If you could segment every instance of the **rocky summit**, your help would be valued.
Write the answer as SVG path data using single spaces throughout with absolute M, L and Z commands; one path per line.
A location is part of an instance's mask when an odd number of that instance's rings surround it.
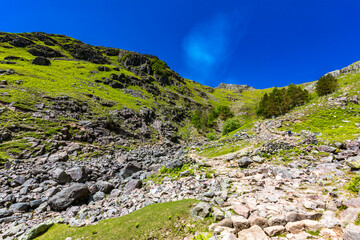
M 351 240 L 360 239 L 360 101 L 359 62 L 324 75 L 336 82 L 336 88 L 323 95 L 317 93 L 317 82 L 308 82 L 301 85 L 259 90 L 245 85 L 221 84 L 215 89 L 181 77 L 164 62 L 155 56 L 115 48 L 92 46 L 67 36 L 35 32 L 17 34 L 0 32 L 0 239 L 188 239 L 338 239 Z M 292 101 L 272 103 L 273 96 L 286 90 L 292 95 Z M 284 112 L 272 111 L 272 106 L 286 106 Z M 300 103 L 295 101 L 299 94 L 305 94 Z M 269 118 L 265 118 L 261 111 L 268 111 Z

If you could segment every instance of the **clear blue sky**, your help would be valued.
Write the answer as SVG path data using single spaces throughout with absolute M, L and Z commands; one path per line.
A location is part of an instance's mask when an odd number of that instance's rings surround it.
M 163 0 L 118 0 L 88 1 L 80 0 L 45 1 L 33 0 L 2 1 L 0 31 L 11 32 L 29 32 L 38 31 L 68 35 L 89 44 L 120 48 L 155 55 L 167 62 L 170 67 L 184 77 L 215 87 L 222 82 L 238 84 L 246 84 L 259 88 L 301 83 L 316 80 L 326 72 L 344 67 L 360 59 L 360 16 L 360 1 L 356 0 L 234 0 L 179 0 L 175 1 Z

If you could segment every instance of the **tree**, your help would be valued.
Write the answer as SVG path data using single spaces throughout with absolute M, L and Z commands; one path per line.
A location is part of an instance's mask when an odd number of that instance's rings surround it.
M 319 79 L 316 84 L 316 91 L 319 96 L 327 95 L 328 94 L 333 92 L 337 89 L 338 85 L 337 80 L 334 76 L 330 74 L 326 74 Z
M 222 134 L 224 135 L 237 129 L 241 127 L 241 123 L 236 119 L 228 119 L 223 126 Z

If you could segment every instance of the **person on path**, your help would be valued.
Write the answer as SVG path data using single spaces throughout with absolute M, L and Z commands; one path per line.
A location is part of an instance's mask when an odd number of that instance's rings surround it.
M 291 130 L 288 130 L 288 136 L 291 137 L 292 135 L 292 134 Z

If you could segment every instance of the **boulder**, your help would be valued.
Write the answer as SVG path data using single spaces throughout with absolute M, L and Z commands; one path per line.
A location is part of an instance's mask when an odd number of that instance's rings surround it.
M 51 64 L 50 60 L 47 59 L 47 58 L 39 56 L 32 60 L 32 64 L 35 65 L 50 66 Z
M 79 166 L 66 170 L 66 173 L 70 176 L 73 181 L 78 182 L 85 182 L 88 178 L 88 176 L 86 172 L 84 167 L 80 166 Z
M 296 234 L 301 232 L 305 229 L 305 225 L 302 221 L 299 221 L 295 222 L 291 222 L 287 223 L 285 227 L 287 231 L 292 232 L 290 233 Z
M 276 225 L 278 226 L 273 226 L 265 228 L 264 230 L 267 235 L 271 237 L 282 234 L 283 233 L 287 230 L 286 229 L 285 227 L 281 225 Z
M 208 216 L 209 213 L 211 208 L 209 204 L 204 202 L 200 202 L 193 208 L 192 208 L 190 212 L 191 214 L 194 218 L 203 219 Z
M 21 239 L 24 240 L 30 240 L 35 238 L 46 232 L 53 224 L 53 222 L 49 221 L 42 223 L 31 228 Z
M 360 240 L 360 226 L 356 226 L 352 224 L 349 224 L 345 229 L 342 236 L 343 240 Z
M 349 208 L 351 207 L 356 208 L 360 208 L 360 197 L 356 197 L 358 198 L 353 198 L 345 201 L 344 200 L 343 205 Z
M 52 177 L 54 180 L 55 181 L 60 184 L 65 184 L 70 182 L 71 181 L 71 177 L 62 169 L 60 168 L 58 168 L 51 172 Z
M 62 161 L 66 161 L 68 158 L 68 153 L 66 152 L 59 152 L 55 153 L 51 155 L 48 157 L 48 161 L 53 162 L 51 163 Z
M 239 167 L 243 168 L 248 167 L 252 162 L 253 164 L 253 160 L 249 157 L 244 157 L 240 159 L 237 161 L 237 162 L 239 166 Z
M 93 196 L 93 200 L 95 201 L 99 201 L 105 198 L 106 196 L 104 192 L 98 191 L 100 192 L 95 193 Z
M 125 178 L 129 177 L 133 174 L 141 170 L 141 166 L 137 163 L 135 162 L 131 162 L 127 164 L 121 171 L 119 175 L 121 178 Z
M 107 193 L 111 192 L 111 191 L 114 187 L 111 183 L 104 181 L 98 181 L 96 184 L 97 190 L 102 192 Z
M 25 212 L 29 210 L 30 208 L 30 204 L 28 203 L 23 202 L 21 203 L 15 203 L 10 206 L 9 211 L 18 212 Z
M 268 222 L 269 226 L 284 226 L 286 225 L 286 221 L 284 216 L 275 216 L 271 217 L 269 220 L 268 218 Z
M 231 220 L 233 223 L 234 228 L 238 231 L 238 232 L 242 230 L 247 229 L 250 227 L 250 221 L 245 218 L 241 216 L 231 216 Z
M 265 233 L 259 226 L 255 225 L 250 228 L 245 230 L 240 231 L 238 234 L 238 239 L 241 240 L 265 240 L 269 239 L 266 235 Z
M 67 188 L 63 189 L 62 191 L 58 193 L 48 200 L 48 203 L 51 208 L 55 210 L 63 210 L 65 209 L 73 203 L 87 199 L 90 193 L 89 192 L 86 185 L 80 183 L 76 183 Z
M 355 170 L 360 169 L 360 156 L 354 156 L 356 157 L 351 157 L 346 160 L 346 163 L 350 168 Z
M 124 194 L 128 194 L 132 192 L 135 189 L 141 187 L 142 183 L 140 180 L 133 179 L 131 180 L 125 185 L 123 190 L 124 192 Z
M 239 215 L 245 217 L 243 218 L 248 218 L 250 213 L 250 211 L 246 206 L 239 204 L 235 204 L 237 205 L 233 205 L 232 207 L 235 213 Z

